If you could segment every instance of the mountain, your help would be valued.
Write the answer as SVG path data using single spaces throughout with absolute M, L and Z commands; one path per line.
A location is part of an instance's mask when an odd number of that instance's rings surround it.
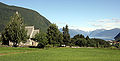
M 75 29 L 70 29 L 69 32 L 71 36 L 72 37 L 73 37 L 78 34 L 83 34 L 85 36 L 89 35 L 87 34 L 89 33 L 81 30 Z
M 96 34 L 95 37 L 104 37 L 106 39 L 114 39 L 114 37 L 120 33 L 120 29 L 118 28 L 114 28 L 114 29 L 102 31 L 102 32 Z
M 20 13 L 23 18 L 25 25 L 34 25 L 36 29 L 37 28 L 38 28 L 42 31 L 46 31 L 49 25 L 51 24 L 49 20 L 48 20 L 43 16 L 41 15 L 37 12 L 33 10 L 25 8 L 14 6 L 7 5 L 3 3 L 0 2 L 0 32 L 4 29 L 5 25 L 9 22 L 10 17 L 14 15 L 13 14 L 17 11 Z
M 78 34 L 84 34 L 82 35 L 87 36 L 89 32 L 84 31 L 76 29 L 69 29 L 69 33 L 71 37 L 73 37 Z M 62 32 L 62 28 L 58 29 Z
M 72 37 L 78 34 L 83 34 L 84 36 L 88 36 L 87 35 L 91 38 L 98 38 L 106 40 L 113 40 L 115 36 L 119 33 L 120 33 L 120 29 L 119 28 L 116 28 L 108 30 L 102 29 L 98 29 L 88 32 L 82 30 L 74 29 L 69 29 L 70 36 Z M 62 32 L 62 28 L 58 29 Z
M 115 40 L 120 41 L 120 33 L 114 37 Z
M 97 36 L 95 35 L 101 32 L 106 30 L 104 29 L 97 29 L 95 30 L 90 32 L 89 36 L 92 37 Z

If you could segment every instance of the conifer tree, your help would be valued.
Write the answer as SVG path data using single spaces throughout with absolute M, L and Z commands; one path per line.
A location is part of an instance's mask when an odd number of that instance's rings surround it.
M 63 43 L 63 34 L 61 32 L 59 35 L 58 42 L 60 45 L 60 47 Z
M 90 40 L 89 35 L 88 37 L 87 35 L 86 40 Z
M 25 27 L 23 23 L 23 20 L 18 12 L 16 12 L 10 19 L 10 21 L 6 26 L 3 32 L 2 33 L 2 40 L 3 44 L 8 45 L 9 45 L 9 41 L 12 42 L 13 42 L 13 46 L 17 46 L 19 44 L 17 43 L 24 42 L 25 42 L 27 38 L 27 31 L 25 31 Z
M 64 28 L 63 26 L 63 41 L 65 45 L 70 45 L 71 41 L 70 43 L 70 36 L 68 26 L 67 24 Z

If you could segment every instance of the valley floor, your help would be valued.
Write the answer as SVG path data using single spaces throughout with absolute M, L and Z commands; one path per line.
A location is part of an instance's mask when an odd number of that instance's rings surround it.
M 46 49 L 30 48 L 23 48 L 19 47 L 15 48 L 9 47 L 0 47 L 0 61 L 120 61 L 120 50 L 105 49 L 101 48 L 52 48 Z

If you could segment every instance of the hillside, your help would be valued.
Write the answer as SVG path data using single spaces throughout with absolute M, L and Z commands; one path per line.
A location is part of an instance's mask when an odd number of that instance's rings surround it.
M 120 33 L 117 33 L 119 34 L 115 36 L 114 39 L 118 41 L 120 41 Z
M 71 36 L 72 37 L 73 37 L 78 34 L 83 34 L 85 36 L 89 35 L 87 34 L 89 33 L 81 30 L 70 29 L 69 32 Z
M 17 11 L 20 13 L 24 20 L 25 25 L 33 25 L 36 27 L 34 28 L 38 28 L 42 31 L 46 31 L 46 30 L 51 23 L 48 21 L 50 20 L 48 20 L 37 12 L 33 10 L 25 8 L 20 7 L 12 6 L 7 5 L 0 2 L 0 32 L 4 29 L 5 25 L 9 22 L 10 17 Z
M 90 32 L 89 36 L 91 37 L 95 37 L 96 35 L 97 34 L 103 31 L 105 31 L 105 29 L 97 29 L 95 30 Z
M 109 38 L 114 39 L 115 36 L 120 33 L 120 29 L 116 28 L 110 30 L 106 30 L 95 35 L 97 37 L 105 37 Z
M 78 34 L 84 34 L 82 35 L 86 36 L 90 33 L 88 32 L 76 29 L 69 29 L 69 33 L 71 37 L 73 37 Z M 62 32 L 62 28 L 58 29 Z

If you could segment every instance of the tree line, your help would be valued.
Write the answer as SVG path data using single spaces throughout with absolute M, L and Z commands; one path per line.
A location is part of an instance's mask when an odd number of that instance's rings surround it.
M 39 41 L 39 45 L 37 46 L 41 47 L 45 47 L 47 44 L 52 45 L 54 46 L 52 47 L 58 46 L 56 47 L 61 47 L 63 45 L 72 47 L 71 46 L 89 47 L 101 47 L 105 48 L 106 47 L 110 47 L 110 43 L 107 41 L 100 39 L 93 38 L 89 38 L 89 36 L 87 36 L 85 37 L 84 35 L 80 34 L 75 35 L 73 38 L 70 38 L 69 30 L 67 24 L 64 28 L 63 26 L 62 32 L 60 32 L 56 24 L 51 24 L 47 30 L 46 34 L 45 32 L 44 35 L 40 32 L 39 34 L 36 34 L 35 39 L 37 41 Z M 45 41 L 46 40 L 48 41 Z
M 60 32 L 57 25 L 56 24 L 52 24 L 48 27 L 47 32 L 40 32 L 37 34 L 36 34 L 34 38 L 31 38 L 35 41 L 38 42 L 38 46 L 36 47 L 42 48 L 46 47 L 48 45 L 52 45 L 54 47 L 61 47 L 62 45 L 67 46 L 73 46 L 88 47 L 108 47 L 110 46 L 109 42 L 105 41 L 101 39 L 89 38 L 89 36 L 85 37 L 83 36 L 85 35 L 80 34 L 76 35 L 72 38 L 70 38 L 69 29 L 68 30 L 68 26 L 67 24 L 64 28 L 63 26 L 62 32 Z M 29 37 L 27 35 L 27 30 L 26 32 L 24 22 L 23 20 L 19 13 L 14 14 L 11 18 L 10 21 L 6 26 L 2 33 L 1 32 L 1 36 L 2 44 L 7 45 L 9 45 L 9 41 L 12 42 L 13 42 L 13 46 L 17 46 L 20 42 L 26 42 L 26 41 Z

